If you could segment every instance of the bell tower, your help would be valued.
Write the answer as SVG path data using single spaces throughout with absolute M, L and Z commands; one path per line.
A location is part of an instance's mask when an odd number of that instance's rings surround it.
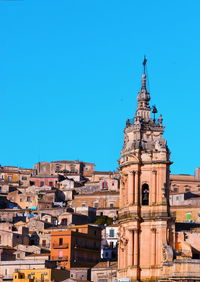
M 154 105 L 151 109 L 149 104 L 150 100 L 150 95 L 147 89 L 146 82 L 146 57 L 143 63 L 144 69 L 142 76 L 142 85 L 137 97 L 137 108 L 134 118 L 127 120 L 124 132 L 124 142 L 119 163 L 119 169 L 121 177 L 120 184 L 119 235 L 118 278 L 128 278 L 134 281 L 143 281 L 147 280 L 156 281 L 162 277 L 162 266 L 165 259 L 163 255 L 167 247 L 168 253 L 168 258 L 173 260 L 173 253 L 172 249 L 174 243 L 173 220 L 170 214 L 169 205 L 169 182 L 170 154 L 166 141 L 163 137 L 164 128 L 162 116 L 155 120 L 155 114 L 157 110 Z M 154 114 L 154 118 L 151 117 L 151 110 Z

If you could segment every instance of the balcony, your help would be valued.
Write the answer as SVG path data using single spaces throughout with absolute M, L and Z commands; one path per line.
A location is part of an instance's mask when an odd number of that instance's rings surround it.
M 51 259 L 53 261 L 68 261 L 68 256 L 59 257 L 57 256 L 52 256 Z
M 59 249 L 65 249 L 69 248 L 69 244 L 64 244 L 60 245 L 57 243 L 52 243 L 52 248 Z

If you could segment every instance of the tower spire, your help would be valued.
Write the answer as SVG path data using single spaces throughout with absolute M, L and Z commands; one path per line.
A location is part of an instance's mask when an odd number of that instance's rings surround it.
M 150 110 L 151 110 L 149 105 L 150 97 L 150 96 L 147 90 L 146 83 L 146 66 L 147 60 L 145 56 L 144 55 L 143 66 L 144 70 L 143 68 L 142 80 L 142 84 L 140 92 L 138 94 L 137 98 L 138 102 L 136 114 L 136 117 L 141 117 L 145 119 L 147 122 L 150 118 Z

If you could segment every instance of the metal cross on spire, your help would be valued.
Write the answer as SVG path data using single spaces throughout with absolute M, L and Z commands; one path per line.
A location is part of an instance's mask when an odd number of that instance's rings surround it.
M 146 74 L 146 66 L 147 60 L 145 55 L 144 58 L 143 63 L 142 63 L 144 68 L 144 72 L 142 73 Z

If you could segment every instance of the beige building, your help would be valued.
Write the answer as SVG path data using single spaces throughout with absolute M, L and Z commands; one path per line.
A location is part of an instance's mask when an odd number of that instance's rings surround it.
M 11 223 L 5 222 L 1 222 L 0 225 L 0 246 L 6 246 L 15 247 L 16 245 L 21 244 L 28 245 L 29 243 L 28 227 L 23 227 L 18 229 Z
M 71 201 L 71 205 L 75 207 L 87 207 L 85 206 L 97 208 L 96 209 L 97 215 L 104 215 L 110 217 L 116 217 L 117 215 L 119 204 L 119 192 L 115 192 L 105 191 L 106 192 L 101 191 L 100 192 L 96 192 L 89 194 L 83 194 L 75 195 L 73 200 Z
M 106 261 L 108 262 L 100 262 L 91 269 L 91 281 L 96 282 L 111 282 L 116 281 L 117 273 L 117 262 L 112 262 Z
M 9 185 L 10 186 L 17 187 L 21 186 L 24 187 L 28 187 L 29 185 L 29 180 L 33 172 L 33 170 L 31 169 L 21 168 L 13 166 L 0 166 L 0 187 L 5 184 Z
M 35 191 L 25 188 L 23 189 L 18 189 L 14 191 L 8 193 L 7 199 L 12 202 L 15 203 L 16 203 L 23 209 L 35 207 L 39 206 L 38 205 L 38 198 L 35 192 Z
M 176 193 L 174 194 L 180 193 L 180 194 L 188 192 L 197 193 L 195 194 L 200 194 L 200 172 L 199 174 L 200 168 L 197 168 L 195 171 L 195 175 L 170 175 L 170 193 L 172 194 Z
M 76 161 L 67 161 L 63 160 L 65 161 L 53 161 L 49 163 L 45 162 L 40 162 L 34 165 L 34 169 L 35 169 L 37 174 L 42 175 L 55 175 L 60 174 L 77 180 L 78 178 L 80 181 L 80 176 L 88 177 L 92 177 L 91 176 L 94 171 L 95 164 L 93 163 L 84 162 Z

